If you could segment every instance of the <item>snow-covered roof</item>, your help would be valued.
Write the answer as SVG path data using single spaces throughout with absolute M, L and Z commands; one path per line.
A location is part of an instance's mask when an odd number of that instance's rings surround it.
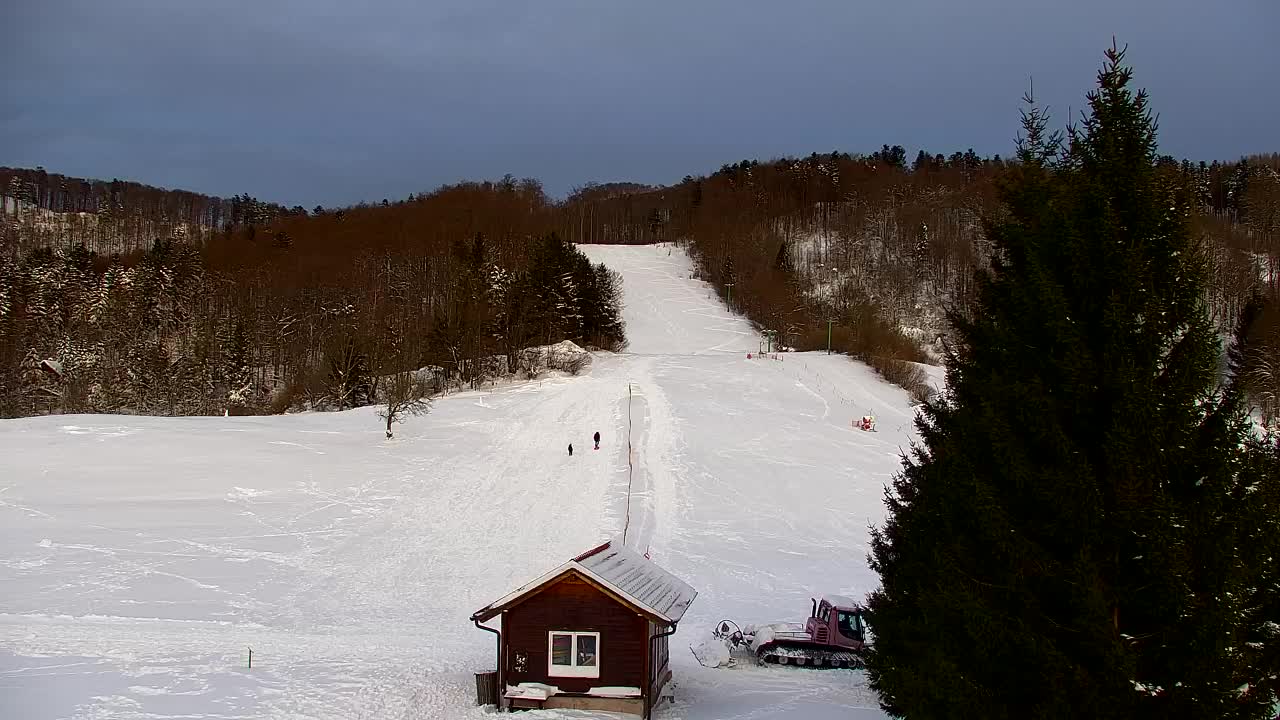
M 582 566 L 627 592 L 657 614 L 676 622 L 681 618 L 697 594 L 693 588 L 640 554 L 619 543 L 610 542 L 576 559 Z
M 472 620 L 484 621 L 497 615 L 536 591 L 567 573 L 576 571 L 587 579 L 598 584 L 624 602 L 668 625 L 678 623 L 698 593 L 693 588 L 640 554 L 614 540 L 603 544 L 561 565 L 473 614 Z
M 821 597 L 828 601 L 832 606 L 846 608 L 856 608 L 861 606 L 861 604 L 846 596 L 835 594 L 826 594 Z

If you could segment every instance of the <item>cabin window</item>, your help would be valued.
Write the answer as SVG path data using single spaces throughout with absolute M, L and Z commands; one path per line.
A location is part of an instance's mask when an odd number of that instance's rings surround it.
M 549 676 L 599 678 L 599 646 L 600 632 L 579 632 L 553 631 L 549 633 L 548 672 Z

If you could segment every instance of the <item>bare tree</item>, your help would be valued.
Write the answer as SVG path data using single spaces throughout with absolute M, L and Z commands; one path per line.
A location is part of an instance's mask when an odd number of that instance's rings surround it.
M 1253 400 L 1258 405 L 1264 424 L 1269 427 L 1280 428 L 1280 363 L 1277 359 L 1280 355 L 1277 351 L 1280 346 L 1280 298 L 1274 298 L 1269 308 L 1264 309 L 1256 331 L 1258 336 L 1253 354 L 1248 384 L 1254 396 Z
M 431 407 L 430 393 L 432 388 L 420 371 L 416 372 L 401 372 L 388 379 L 385 385 L 386 403 L 385 409 L 379 412 L 379 417 L 386 421 L 386 438 L 393 438 L 392 425 L 403 420 L 405 415 L 419 416 L 428 413 Z

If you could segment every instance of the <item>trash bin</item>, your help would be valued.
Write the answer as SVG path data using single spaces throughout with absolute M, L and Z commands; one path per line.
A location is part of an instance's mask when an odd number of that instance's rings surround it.
M 498 688 L 497 671 L 488 672 L 476 673 L 477 704 L 482 706 L 485 705 L 498 705 Z

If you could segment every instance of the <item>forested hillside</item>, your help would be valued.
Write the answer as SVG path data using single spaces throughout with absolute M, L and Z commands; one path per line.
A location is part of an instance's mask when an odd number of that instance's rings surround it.
M 15 248 L 82 245 L 99 254 L 127 253 L 148 248 L 156 238 L 176 238 L 201 242 L 223 228 L 263 224 L 285 215 L 303 216 L 308 212 L 299 206 L 289 209 L 244 194 L 227 199 L 179 190 L 169 190 L 117 179 L 110 181 L 90 180 L 46 172 L 43 168 L 21 169 L 0 167 L 0 244 Z
M 617 348 L 626 340 L 617 314 L 617 279 L 573 250 L 572 243 L 685 243 L 701 274 L 729 304 L 786 347 L 836 350 L 864 360 L 892 381 L 923 395 L 923 378 L 911 361 L 938 361 L 947 337 L 944 309 L 972 307 L 974 269 L 989 262 L 984 219 L 999 216 L 995 186 L 1008 161 L 969 153 L 919 154 L 909 163 L 904 148 L 887 146 L 868 157 L 834 153 L 766 162 L 744 161 L 664 188 L 621 183 L 583 186 L 562 202 L 550 200 L 535 179 L 466 183 L 369 207 L 288 209 L 244 196 L 227 200 L 121 182 L 92 182 L 27 170 L 3 170 L 10 192 L 0 226 L 0 412 L 7 416 L 54 412 L 220 413 L 344 407 L 372 402 L 381 376 L 431 366 L 440 383 L 467 383 L 518 369 L 521 348 L 568 339 L 586 346 Z M 1280 155 L 1209 164 L 1160 159 L 1161 172 L 1195 189 L 1195 231 L 1214 261 L 1209 306 L 1221 329 L 1228 329 L 1253 292 L 1268 299 L 1253 331 L 1257 339 L 1252 375 L 1254 400 L 1273 416 L 1277 408 L 1276 359 L 1280 336 Z
M 763 327 L 775 330 L 787 345 L 805 349 L 832 347 L 867 361 L 893 381 L 911 389 L 920 380 L 903 361 L 939 357 L 948 335 L 944 308 L 972 309 L 974 268 L 987 265 L 991 252 L 983 219 L 1000 217 L 995 185 L 1009 163 L 998 156 L 984 159 L 972 151 L 942 155 L 920 151 L 910 163 L 904 148 L 887 146 L 867 158 L 836 153 L 762 163 L 750 160 L 726 166 L 706 177 L 688 177 L 673 187 L 619 195 L 589 189 L 569 198 L 561 233 L 575 242 L 652 242 L 676 238 L 690 243 L 703 274 L 732 306 Z M 1280 154 L 1250 156 L 1234 163 L 1193 163 L 1162 156 L 1157 165 L 1170 181 L 1189 184 L 1196 200 L 1192 223 L 1202 251 L 1211 255 L 1208 305 L 1219 330 L 1229 335 L 1246 301 L 1257 292 L 1267 301 L 1253 329 L 1259 349 L 1253 361 L 1253 399 L 1274 417 L 1280 385 L 1274 369 L 1280 353 Z
M 9 416 L 51 412 L 106 412 L 182 414 L 279 412 L 289 408 L 339 409 L 374 402 L 380 377 L 431 366 L 437 388 L 517 369 L 520 349 L 569 339 L 582 345 L 618 349 L 624 341 L 614 276 L 550 232 L 554 209 L 535 182 L 455 185 L 391 207 L 361 207 L 309 216 L 282 214 L 266 223 L 230 224 L 201 243 L 161 238 L 145 250 L 102 256 L 80 244 L 51 243 L 6 253 L 0 263 L 0 411 Z

